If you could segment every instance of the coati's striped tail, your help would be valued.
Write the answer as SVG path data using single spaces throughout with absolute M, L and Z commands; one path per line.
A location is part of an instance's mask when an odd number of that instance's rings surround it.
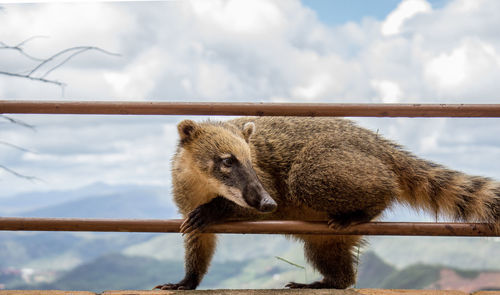
M 480 222 L 491 223 L 496 230 L 500 232 L 500 183 L 486 177 L 472 176 L 459 172 L 450 170 L 442 166 L 436 164 L 413 158 L 410 161 L 407 157 L 406 165 L 398 165 L 397 172 L 401 183 L 402 193 L 399 197 L 399 201 L 409 204 L 413 207 L 423 209 L 431 212 L 439 216 L 447 217 L 457 221 Z

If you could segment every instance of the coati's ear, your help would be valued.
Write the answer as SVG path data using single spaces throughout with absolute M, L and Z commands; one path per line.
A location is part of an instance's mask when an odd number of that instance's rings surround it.
M 249 141 L 255 130 L 255 125 L 253 122 L 249 122 L 245 124 L 244 123 L 243 130 L 243 134 L 246 141 L 246 142 L 250 142 Z
M 183 120 L 177 125 L 178 131 L 180 137 L 181 143 L 184 143 L 190 140 L 198 127 L 197 123 L 191 120 Z

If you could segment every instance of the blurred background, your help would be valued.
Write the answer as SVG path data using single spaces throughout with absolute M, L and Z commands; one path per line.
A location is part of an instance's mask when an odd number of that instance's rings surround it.
M 472 0 L 232 1 L 195 1 L 70 1 L 65 4 L 47 1 L 0 1 L 0 99 L 67 100 L 195 101 L 375 103 L 500 103 L 500 2 L 495 0 Z M 171 199 L 170 159 L 175 150 L 177 135 L 175 124 L 187 117 L 157 116 L 1 115 L 0 120 L 0 216 L 123 218 L 179 218 Z M 177 281 L 183 277 L 183 247 L 179 234 L 0 232 L 0 289 L 55 289 L 100 291 L 112 289 L 149 289 L 158 284 Z M 358 281 L 356 287 L 460 289 L 466 291 L 500 288 L 500 240 L 495 238 L 393 237 L 369 237 L 367 245 L 359 250 Z M 399 143 L 419 156 L 467 173 L 500 179 L 500 119 L 460 119 L 352 118 L 359 124 Z M 312 281 L 320 277 L 305 262 L 300 244 L 278 236 L 226 235 L 221 237 L 213 264 L 200 288 L 281 288 L 289 281 Z M 435 221 L 434 217 L 397 206 L 385 214 L 384 221 Z M 296 267 L 280 258 L 304 267 Z

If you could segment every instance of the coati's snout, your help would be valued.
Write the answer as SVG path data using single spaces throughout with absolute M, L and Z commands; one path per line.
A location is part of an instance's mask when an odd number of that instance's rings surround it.
M 269 213 L 275 211 L 277 207 L 277 204 L 263 187 L 259 180 L 255 176 L 254 180 L 246 185 L 243 190 L 243 197 L 247 204 L 259 211 L 263 213 Z
M 256 126 L 252 123 L 248 123 L 241 129 L 233 125 L 220 125 L 197 123 L 190 120 L 184 120 L 178 126 L 180 138 L 180 144 L 184 151 L 183 155 L 188 156 L 193 160 L 189 162 L 194 171 L 200 171 L 199 175 L 207 185 L 206 190 L 211 197 L 221 196 L 232 201 L 242 207 L 253 208 L 262 213 L 268 213 L 276 210 L 277 204 L 265 189 L 259 179 L 253 167 L 251 152 L 248 144 Z
M 258 208 L 255 208 L 259 211 L 263 213 L 269 213 L 275 211 L 277 208 L 277 203 L 272 199 L 268 193 L 264 191 L 264 193 L 261 197 L 260 203 Z

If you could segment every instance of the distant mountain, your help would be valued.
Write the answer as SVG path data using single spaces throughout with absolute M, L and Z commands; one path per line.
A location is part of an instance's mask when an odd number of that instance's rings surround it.
M 356 288 L 372 288 L 376 286 L 380 286 L 380 283 L 388 278 L 393 273 L 397 272 L 397 269 L 384 261 L 373 252 L 370 251 L 363 254 L 359 262 L 357 270 L 358 277 L 357 278 Z
M 68 218 L 72 217 L 85 218 L 143 218 L 148 219 L 153 218 L 166 219 L 176 217 L 176 209 L 170 204 L 147 190 L 134 190 L 136 191 L 118 193 L 101 196 L 84 197 L 80 199 L 26 212 L 21 212 L 17 214 L 18 216 L 29 217 L 55 217 Z
M 125 216 L 127 211 L 131 214 L 130 218 L 136 218 L 148 216 L 147 212 L 151 212 L 150 218 L 170 218 L 175 215 L 176 209 L 171 201 L 166 187 L 138 185 L 109 185 L 101 183 L 96 183 L 91 185 L 75 189 L 76 190 L 40 192 L 33 192 L 20 194 L 9 197 L 4 197 L 0 198 L 0 213 L 4 216 L 60 217 L 106 217 L 111 214 Z M 159 213 L 164 210 L 163 214 Z

